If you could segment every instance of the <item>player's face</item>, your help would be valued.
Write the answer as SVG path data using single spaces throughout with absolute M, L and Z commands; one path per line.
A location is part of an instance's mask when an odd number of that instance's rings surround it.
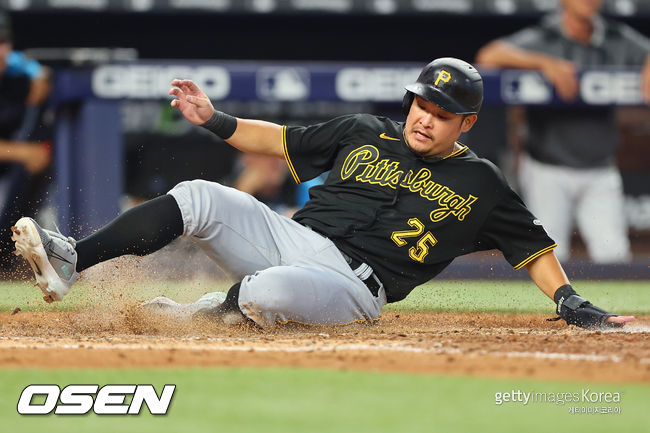
M 581 20 L 591 21 L 595 15 L 599 12 L 602 6 L 602 0 L 562 0 L 562 5 L 565 11 L 566 12 Z
M 411 107 L 405 123 L 405 134 L 409 148 L 420 157 L 445 157 L 452 153 L 455 142 L 461 133 L 469 131 L 477 119 L 477 115 L 473 114 L 467 116 L 451 113 L 416 95 Z

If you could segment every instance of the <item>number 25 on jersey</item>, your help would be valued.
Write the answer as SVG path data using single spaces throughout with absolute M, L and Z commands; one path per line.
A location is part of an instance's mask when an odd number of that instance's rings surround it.
M 425 258 L 429 252 L 429 248 L 435 246 L 438 241 L 429 230 L 424 234 L 425 226 L 418 218 L 411 218 L 406 222 L 413 228 L 409 230 L 395 231 L 391 234 L 391 238 L 398 247 L 402 247 L 409 243 L 405 238 L 411 238 L 420 237 L 416 242 L 416 245 L 409 248 L 409 256 L 414 260 L 423 264 Z

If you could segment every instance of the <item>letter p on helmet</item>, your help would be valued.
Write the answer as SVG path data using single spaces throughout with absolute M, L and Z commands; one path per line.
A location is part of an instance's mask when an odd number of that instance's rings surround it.
M 435 86 L 438 86 L 439 82 L 442 81 L 446 83 L 449 82 L 451 78 L 451 74 L 445 70 L 441 70 L 438 74 L 438 75 L 434 83 Z

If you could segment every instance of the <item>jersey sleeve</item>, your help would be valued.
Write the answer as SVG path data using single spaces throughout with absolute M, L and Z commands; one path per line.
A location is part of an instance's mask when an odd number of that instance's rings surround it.
M 300 183 L 311 179 L 331 169 L 339 150 L 351 136 L 357 122 L 357 115 L 340 116 L 327 122 L 306 126 L 282 126 L 284 152 L 286 161 L 296 183 Z
M 628 65 L 643 65 L 650 55 L 650 39 L 628 26 L 622 23 L 621 28 L 621 32 L 623 37 L 626 42 L 626 61 Z
M 499 249 L 503 254 L 505 258 L 515 269 L 519 269 L 557 246 L 554 241 L 550 238 L 538 220 L 531 214 L 517 194 L 508 187 L 501 199 L 489 214 L 477 237 L 477 250 Z
M 544 35 L 542 29 L 538 26 L 525 28 L 517 32 L 499 39 L 501 42 L 505 42 L 525 50 L 538 51 L 543 48 L 544 40 Z
M 5 73 L 12 75 L 25 75 L 32 79 L 39 77 L 42 71 L 42 68 L 39 62 L 33 59 L 26 57 L 22 52 L 12 51 L 9 55 L 7 61 L 7 69 Z

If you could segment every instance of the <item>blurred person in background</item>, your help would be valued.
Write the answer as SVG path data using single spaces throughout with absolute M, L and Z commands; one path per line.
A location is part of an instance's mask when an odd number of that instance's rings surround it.
M 525 201 L 558 244 L 556 254 L 560 260 L 565 261 L 570 257 L 570 243 L 574 218 L 586 244 L 591 259 L 597 263 L 621 263 L 631 260 L 631 254 L 625 217 L 622 180 L 615 161 L 619 140 L 614 107 L 586 107 L 568 106 L 563 108 L 530 107 L 526 108 L 527 128 L 518 128 L 525 132 L 524 149 L 519 168 L 519 181 Z M 559 97 L 566 102 L 574 101 L 579 93 L 578 69 L 585 67 L 612 66 L 642 66 L 641 87 L 645 102 L 650 104 L 650 40 L 624 24 L 606 19 L 600 15 L 603 0 L 561 0 L 561 10 L 557 13 L 544 17 L 539 24 L 524 29 L 512 35 L 488 43 L 478 52 L 476 62 L 483 67 L 538 69 L 554 87 Z
M 238 159 L 235 170 L 235 179 L 232 186 L 239 190 L 250 194 L 276 212 L 291 218 L 297 209 L 296 202 L 296 187 L 290 175 L 286 164 L 283 160 L 263 155 L 243 153 Z
M 12 252 L 14 244 L 8 239 L 10 235 L 8 227 L 17 216 L 25 212 L 36 212 L 37 203 L 30 201 L 29 196 L 43 196 L 34 192 L 46 181 L 44 173 L 50 164 L 51 158 L 50 144 L 48 140 L 49 130 L 43 126 L 42 117 L 44 106 L 50 91 L 50 74 L 48 69 L 21 53 L 13 50 L 12 28 L 8 15 L 0 10 L 0 271 L 3 278 L 12 277 L 8 274 L 16 265 Z

